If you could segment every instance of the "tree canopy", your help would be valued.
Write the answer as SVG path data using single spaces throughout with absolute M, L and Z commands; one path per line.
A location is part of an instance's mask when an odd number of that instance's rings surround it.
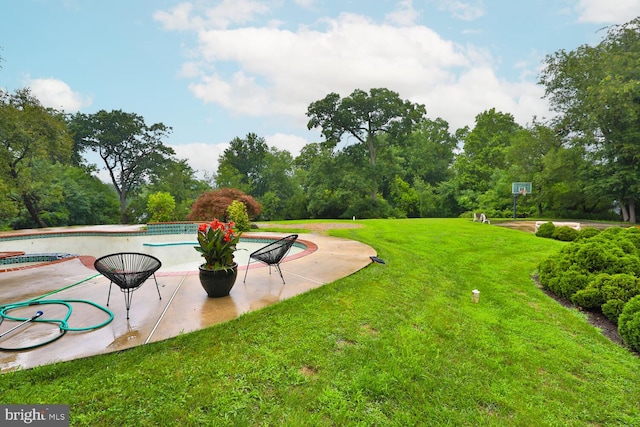
M 410 133 L 414 125 L 420 121 L 427 112 L 424 106 L 401 99 L 397 93 L 385 88 L 372 88 L 369 93 L 359 89 L 352 92 L 350 96 L 341 99 L 337 93 L 331 93 L 321 100 L 311 103 L 307 112 L 309 119 L 307 129 L 320 128 L 328 146 L 335 147 L 342 139 L 345 134 L 353 137 L 366 148 L 371 169 L 370 176 L 372 201 L 375 201 L 378 191 L 378 174 L 375 168 L 376 164 L 377 136 L 384 134 L 389 134 L 397 138 Z
M 145 124 L 143 117 L 134 113 L 126 113 L 121 110 L 114 110 L 110 112 L 102 110 L 90 115 L 78 113 L 70 118 L 70 126 L 74 133 L 75 142 L 79 151 L 90 150 L 96 151 L 104 163 L 119 198 L 121 222 L 127 224 L 127 215 L 126 210 L 128 197 L 134 195 L 143 185 L 147 176 L 157 163 L 161 163 L 175 155 L 174 150 L 163 144 L 162 139 L 171 132 L 171 128 L 159 122 L 150 126 Z
M 44 183 L 36 179 L 34 169 L 38 164 L 47 163 L 66 162 L 71 158 L 72 140 L 67 130 L 63 114 L 55 110 L 43 107 L 28 89 L 21 89 L 12 94 L 0 90 L 0 180 L 8 190 L 8 197 L 2 202 L 9 211 L 24 207 L 36 226 L 45 228 L 48 224 L 43 217 L 44 194 L 41 190 Z
M 609 28 L 605 37 L 597 46 L 583 45 L 572 51 L 561 50 L 546 57 L 546 67 L 541 74 L 540 82 L 545 85 L 546 95 L 554 109 L 560 114 L 555 123 L 558 128 L 572 144 L 579 144 L 585 147 L 585 153 L 598 173 L 591 176 L 594 186 L 619 202 L 624 218 L 635 224 L 635 206 L 640 185 L 640 143 L 640 66 L 640 17 L 627 23 Z

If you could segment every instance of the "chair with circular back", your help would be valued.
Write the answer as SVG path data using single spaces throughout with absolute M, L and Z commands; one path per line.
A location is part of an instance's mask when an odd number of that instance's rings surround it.
M 252 260 L 252 259 L 263 263 L 269 265 L 269 274 L 271 274 L 271 265 L 275 266 L 280 275 L 284 285 L 285 282 L 279 265 L 281 261 L 288 253 L 295 242 L 298 236 L 297 234 L 292 234 L 269 244 L 255 251 L 249 255 L 249 259 L 245 273 L 244 281 L 246 284 L 246 278 L 249 266 Z
M 129 310 L 131 306 L 132 294 L 137 289 L 149 278 L 153 276 L 155 282 L 159 297 L 161 299 L 159 288 L 155 273 L 162 265 L 159 259 L 148 254 L 132 252 L 124 252 L 106 255 L 97 259 L 94 263 L 95 269 L 110 280 L 109 291 L 107 306 L 109 305 L 110 296 L 112 284 L 115 283 L 124 294 L 127 313 L 127 319 L 129 319 Z

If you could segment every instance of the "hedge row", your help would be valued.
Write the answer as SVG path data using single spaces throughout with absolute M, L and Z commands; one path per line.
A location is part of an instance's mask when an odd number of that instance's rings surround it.
M 568 299 L 578 306 L 586 309 L 599 310 L 609 319 L 618 325 L 619 332 L 626 345 L 640 352 L 640 228 L 630 228 L 610 227 L 601 232 L 592 228 L 586 228 L 580 231 L 574 230 L 576 237 L 556 255 L 541 262 L 539 266 L 539 278 L 543 287 L 563 298 Z M 545 228 L 541 234 L 547 234 L 551 229 L 551 237 L 563 226 L 552 229 L 544 224 L 538 230 Z
M 557 227 L 552 222 L 541 224 L 536 232 L 536 236 L 546 238 L 552 238 L 557 240 L 570 242 L 576 240 L 595 236 L 600 233 L 600 230 L 592 227 L 585 227 L 579 231 L 569 226 L 561 226 Z

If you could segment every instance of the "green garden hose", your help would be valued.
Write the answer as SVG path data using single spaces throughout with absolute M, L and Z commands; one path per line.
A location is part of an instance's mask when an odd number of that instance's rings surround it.
M 98 329 L 110 323 L 114 317 L 113 313 L 105 307 L 88 300 L 70 299 L 42 300 L 40 299 L 77 285 L 97 276 L 95 275 L 74 284 L 46 294 L 28 301 L 13 303 L 4 305 L 0 305 L 0 325 L 6 319 L 26 323 L 30 321 L 42 323 L 53 323 L 59 325 L 60 334 L 42 342 L 24 347 L 9 348 L 0 346 L 0 350 L 9 351 L 18 351 L 27 350 L 43 346 L 55 341 L 65 335 L 67 331 L 76 331 L 80 332 Z M 70 327 L 68 322 L 73 310 L 71 303 L 79 303 L 91 305 L 107 314 L 108 319 L 98 324 L 84 327 Z M 52 304 L 63 305 L 67 307 L 67 314 L 61 319 L 55 319 L 43 318 L 42 316 L 25 318 L 12 316 L 8 314 L 10 311 L 25 307 L 34 306 L 49 305 Z

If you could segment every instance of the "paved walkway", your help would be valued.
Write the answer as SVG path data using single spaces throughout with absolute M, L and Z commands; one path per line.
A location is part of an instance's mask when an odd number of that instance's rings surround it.
M 246 266 L 240 266 L 237 281 L 229 297 L 208 298 L 200 284 L 197 272 L 176 272 L 159 270 L 157 274 L 162 300 L 159 298 L 152 278 L 134 293 L 130 316 L 127 321 L 124 300 L 114 285 L 109 308 L 114 314 L 114 320 L 100 329 L 82 332 L 69 331 L 61 338 L 49 344 L 29 350 L 17 351 L 0 351 L 0 372 L 4 372 L 111 352 L 162 340 L 235 318 L 243 313 L 261 308 L 347 276 L 367 266 L 376 253 L 371 247 L 355 241 L 316 234 L 301 234 L 299 239 L 307 242 L 309 248 L 318 248 L 311 253 L 287 257 L 280 266 L 287 284 L 283 284 L 276 270 L 270 276 L 268 267 L 251 263 L 246 284 L 243 282 Z M 109 281 L 79 259 L 74 259 L 36 268 L 0 273 L 0 301 L 4 304 L 30 300 L 54 292 L 39 301 L 56 300 L 88 300 L 102 305 L 106 304 Z M 60 331 L 56 324 L 32 322 L 0 338 L 0 348 L 13 348 L 34 345 L 58 335 Z M 73 302 L 69 327 L 80 328 L 98 324 L 108 319 L 108 315 L 91 305 Z M 65 306 L 48 304 L 15 309 L 10 312 L 11 316 L 29 318 L 39 310 L 43 311 L 42 319 L 63 319 L 68 310 Z M 0 335 L 15 326 L 20 322 L 6 321 L 0 324 Z M 279 238 L 286 234 L 257 232 L 243 235 Z

